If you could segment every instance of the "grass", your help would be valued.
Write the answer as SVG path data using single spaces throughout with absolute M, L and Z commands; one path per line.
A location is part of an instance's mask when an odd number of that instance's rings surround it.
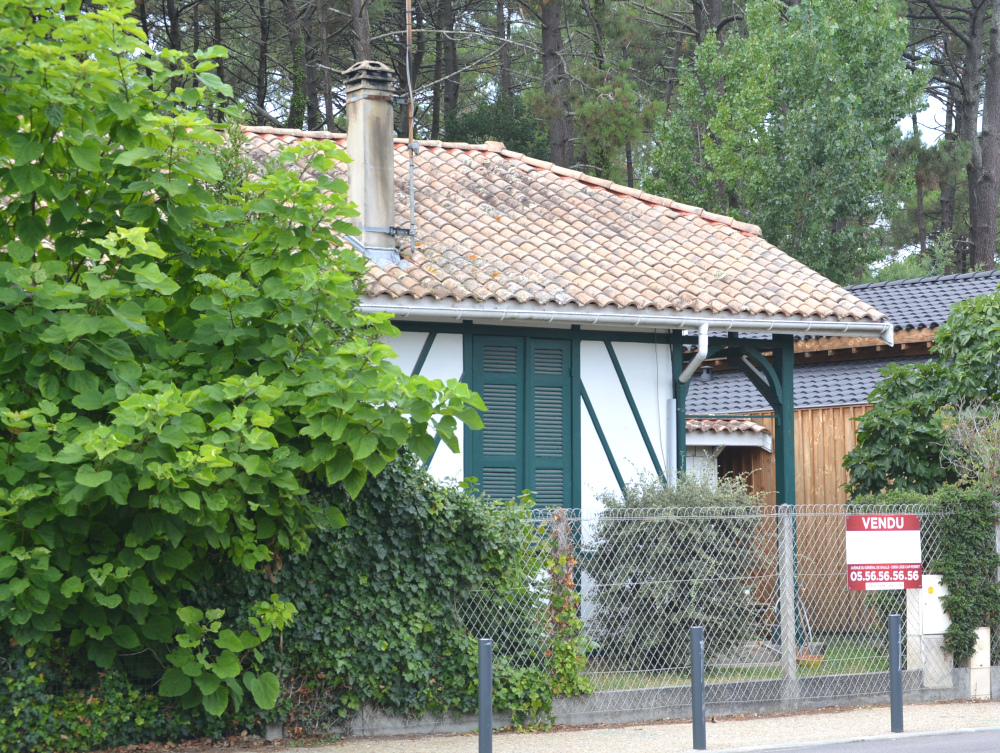
M 798 665 L 798 677 L 806 677 L 845 674 L 888 672 L 887 647 L 873 636 L 862 634 L 834 634 L 820 637 L 825 646 L 822 663 L 815 667 Z M 595 690 L 618 690 L 681 686 L 690 684 L 690 675 L 688 671 L 634 670 L 616 670 L 610 663 L 602 665 L 592 661 L 588 674 L 595 685 Z M 749 667 L 711 666 L 711 660 L 705 674 L 707 683 L 777 679 L 781 679 L 781 668 L 777 664 L 765 663 Z

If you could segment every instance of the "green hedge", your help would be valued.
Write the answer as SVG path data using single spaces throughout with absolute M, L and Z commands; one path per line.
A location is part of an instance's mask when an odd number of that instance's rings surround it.
M 292 624 L 262 647 L 262 666 L 280 676 L 283 690 L 275 710 L 263 711 L 248 706 L 217 719 L 196 708 L 185 712 L 176 700 L 160 698 L 139 664 L 120 664 L 103 675 L 84 675 L 53 658 L 29 658 L 21 651 L 0 660 L 0 753 L 81 750 L 221 734 L 245 729 L 260 732 L 265 722 L 282 722 L 292 733 L 321 734 L 367 703 L 396 714 L 471 712 L 477 707 L 476 644 L 460 615 L 474 589 L 481 589 L 478 608 L 490 612 L 491 634 L 497 645 L 526 645 L 525 653 L 499 652 L 495 664 L 495 709 L 514 711 L 518 722 L 546 719 L 555 695 L 590 691 L 583 673 L 587 645 L 581 634 L 572 550 L 562 551 L 544 525 L 531 525 L 531 500 L 490 503 L 462 488 L 433 481 L 417 458 L 405 454 L 389 465 L 352 501 L 340 486 L 315 488 L 312 501 L 341 508 L 348 524 L 343 528 L 313 532 L 308 552 L 273 560 L 267 568 L 250 574 L 219 560 L 210 579 L 198 584 L 192 601 L 226 608 L 223 626 L 244 624 L 253 604 L 277 594 L 298 609 Z

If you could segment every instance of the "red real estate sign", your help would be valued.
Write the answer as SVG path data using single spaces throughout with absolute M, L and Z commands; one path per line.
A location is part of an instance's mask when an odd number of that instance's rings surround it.
M 846 521 L 846 559 L 849 589 L 854 590 L 880 590 L 922 588 L 922 576 L 920 529 L 920 518 L 916 515 L 875 514 L 871 515 L 848 515 Z

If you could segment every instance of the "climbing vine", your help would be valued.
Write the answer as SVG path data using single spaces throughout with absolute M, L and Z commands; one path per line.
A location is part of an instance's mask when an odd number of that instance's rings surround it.
M 547 562 L 551 590 L 548 611 L 550 642 L 551 647 L 547 654 L 551 661 L 551 690 L 554 695 L 568 696 L 593 692 L 593 683 L 584 674 L 591 642 L 583 633 L 584 624 L 579 615 L 580 595 L 576 585 L 576 569 L 577 561 L 573 544 L 566 521 L 566 510 L 553 511 L 550 542 L 550 555 Z

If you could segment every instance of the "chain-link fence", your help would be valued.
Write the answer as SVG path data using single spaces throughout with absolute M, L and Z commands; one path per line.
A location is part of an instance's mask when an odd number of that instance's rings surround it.
M 925 639 L 916 615 L 921 591 L 850 591 L 845 562 L 845 507 L 839 506 L 796 508 L 756 506 L 735 508 L 691 508 L 648 511 L 612 510 L 590 517 L 567 511 L 540 511 L 531 523 L 531 542 L 522 555 L 520 587 L 500 593 L 487 589 L 476 592 L 463 606 L 463 619 L 474 636 L 493 638 L 498 663 L 545 668 L 553 642 L 547 580 L 553 552 L 571 552 L 587 654 L 586 672 L 596 692 L 563 707 L 562 720 L 582 723 L 615 712 L 633 712 L 633 718 L 690 715 L 689 629 L 697 624 L 705 627 L 707 700 L 717 713 L 781 709 L 888 700 L 887 615 L 903 615 L 904 692 L 922 691 L 925 698 L 957 697 L 950 658 L 939 641 Z M 909 505 L 891 508 L 851 509 L 850 513 L 915 514 L 921 517 L 924 572 L 938 555 L 940 511 Z

